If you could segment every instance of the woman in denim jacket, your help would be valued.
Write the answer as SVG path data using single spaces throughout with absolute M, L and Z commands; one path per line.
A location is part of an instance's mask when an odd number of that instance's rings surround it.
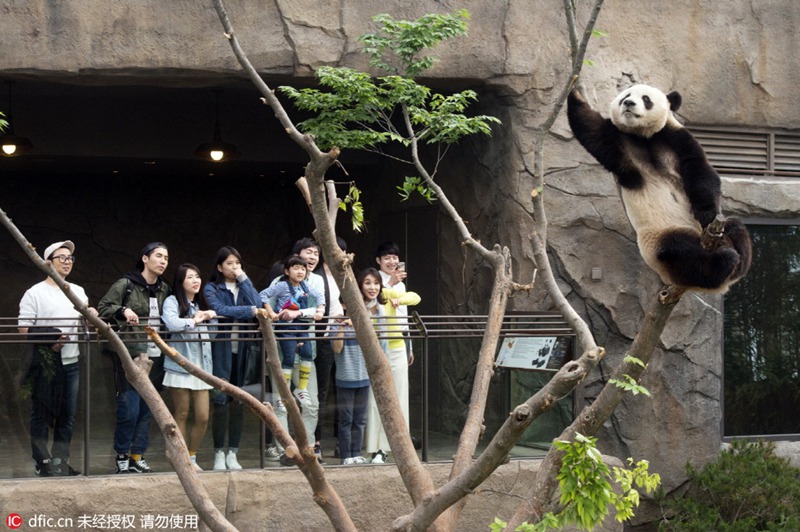
M 242 269 L 241 256 L 237 250 L 229 245 L 219 249 L 209 282 L 204 289 L 205 295 L 211 309 L 218 313 L 220 326 L 215 340 L 212 344 L 213 364 L 213 374 L 237 386 L 250 383 L 244 382 L 247 345 L 253 344 L 252 335 L 240 334 L 234 326 L 226 326 L 222 324 L 249 321 L 253 319 L 261 305 L 260 295 Z M 222 393 L 217 393 L 212 397 L 213 408 L 212 431 L 215 453 L 214 470 L 241 469 L 237 456 L 243 425 L 243 404 Z M 228 454 L 225 454 L 226 432 L 228 439 Z M 263 369 L 259 368 L 259 376 Z
M 171 334 L 169 344 L 188 360 L 210 374 L 212 370 L 212 356 L 207 323 L 216 321 L 216 313 L 209 308 L 201 288 L 200 270 L 192 264 L 182 264 L 176 271 L 174 284 L 175 294 L 168 297 L 163 304 L 162 319 L 167 329 Z M 213 387 L 191 374 L 168 356 L 164 362 L 165 375 L 163 381 L 164 386 L 170 389 L 176 423 L 181 433 L 187 440 L 190 459 L 197 470 L 202 470 L 196 460 L 196 451 L 200 446 L 206 431 L 209 417 L 209 391 Z M 194 423 L 191 430 L 187 432 L 190 407 L 194 409 Z

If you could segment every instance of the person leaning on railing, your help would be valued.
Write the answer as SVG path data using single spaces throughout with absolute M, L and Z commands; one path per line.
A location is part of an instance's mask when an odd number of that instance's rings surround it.
M 154 362 L 150 375 L 151 381 L 158 391 L 162 388 L 163 374 L 163 355 L 155 343 L 147 341 L 143 326 L 148 325 L 158 330 L 161 320 L 160 316 L 164 301 L 170 294 L 170 287 L 161 277 L 168 264 L 168 251 L 166 245 L 160 242 L 152 242 L 143 248 L 136 268 L 114 283 L 98 304 L 98 310 L 101 317 L 117 324 L 131 356 L 136 357 L 144 353 Z M 113 364 L 117 406 L 114 439 L 114 448 L 116 452 L 116 474 L 153 472 L 143 457 L 149 444 L 149 430 L 152 413 L 145 402 L 127 380 L 117 353 L 109 353 Z

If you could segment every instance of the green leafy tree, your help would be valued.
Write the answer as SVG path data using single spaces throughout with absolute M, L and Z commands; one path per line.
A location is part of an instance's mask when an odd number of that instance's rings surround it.
M 639 493 L 636 488 L 643 489 L 648 493 L 653 492 L 660 483 L 660 476 L 656 474 L 649 474 L 649 464 L 645 459 L 634 464 L 633 458 L 627 460 L 632 469 L 616 467 L 609 469 L 596 447 L 597 438 L 587 437 L 577 433 L 574 441 L 555 441 L 554 446 L 564 453 L 560 470 L 558 476 L 562 509 L 558 513 L 549 512 L 543 516 L 539 522 L 534 524 L 524 523 L 515 529 L 524 532 L 543 532 L 549 529 L 559 529 L 573 524 L 582 530 L 591 530 L 603 521 L 608 514 L 610 506 L 614 506 L 616 513 L 615 520 L 622 522 L 634 516 L 633 510 L 639 505 Z M 507 527 L 507 523 L 497 519 L 490 527 L 491 530 L 501 530 Z M 618 483 L 621 493 L 616 493 L 611 483 Z
M 462 10 L 454 14 L 428 14 L 414 21 L 396 20 L 386 13 L 372 18 L 381 25 L 381 32 L 359 37 L 373 67 L 389 72 L 386 76 L 373 77 L 366 73 L 343 67 L 321 67 L 314 73 L 322 89 L 313 88 L 299 89 L 288 86 L 280 87 L 281 92 L 288 96 L 298 109 L 315 113 L 314 117 L 297 124 L 298 129 L 313 136 L 315 142 L 321 149 L 360 149 L 382 153 L 381 146 L 394 141 L 411 150 L 409 156 L 401 160 L 420 169 L 424 166 L 418 156 L 417 145 L 421 143 L 437 147 L 437 159 L 431 171 L 426 169 L 421 172 L 431 180 L 435 178 L 437 167 L 449 146 L 468 136 L 476 134 L 491 135 L 491 125 L 501 123 L 497 118 L 485 115 L 467 116 L 466 109 L 478 99 L 476 91 L 468 90 L 446 95 L 435 92 L 413 79 L 432 66 L 437 60 L 423 53 L 444 39 L 467 34 L 468 11 Z M 436 198 L 436 192 L 419 176 L 408 176 L 398 189 L 403 200 L 416 191 L 429 202 Z M 354 220 L 353 227 L 360 228 L 360 223 Z

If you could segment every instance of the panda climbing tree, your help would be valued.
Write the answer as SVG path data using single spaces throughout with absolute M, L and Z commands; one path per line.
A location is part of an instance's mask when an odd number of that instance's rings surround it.
M 751 244 L 749 235 L 743 223 L 735 218 L 722 219 L 718 244 L 713 246 L 703 245 L 703 233 L 720 213 L 721 179 L 709 163 L 699 143 L 673 116 L 681 104 L 681 96 L 677 91 L 666 95 L 657 88 L 640 84 L 623 91 L 610 104 L 610 118 L 604 118 L 588 104 L 576 88 L 568 96 L 568 120 L 575 137 L 591 155 L 616 177 L 627 216 L 636 233 L 639 250 L 646 264 L 658 273 L 663 282 L 687 289 L 722 293 L 747 273 L 751 262 Z

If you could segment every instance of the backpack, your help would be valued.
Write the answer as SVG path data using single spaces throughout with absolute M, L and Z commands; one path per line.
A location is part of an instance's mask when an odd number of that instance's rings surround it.
M 283 281 L 288 285 L 290 292 L 290 298 L 277 312 L 287 309 L 290 310 L 298 310 L 308 308 L 308 288 L 305 281 L 301 281 L 298 291 L 289 281 Z

